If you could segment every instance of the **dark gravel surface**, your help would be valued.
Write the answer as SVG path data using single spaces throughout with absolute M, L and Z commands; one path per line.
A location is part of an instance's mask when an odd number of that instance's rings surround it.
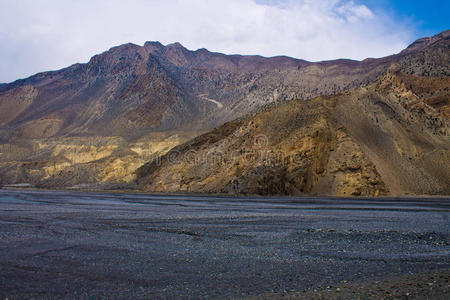
M 0 298 L 17 299 L 84 299 L 89 298 L 128 299 L 241 298 L 268 295 L 294 295 L 299 292 L 310 293 L 316 289 L 341 284 L 401 277 L 434 272 L 449 277 L 445 270 L 450 269 L 450 198 L 420 199 L 389 199 L 367 200 L 309 198 L 226 198 L 191 196 L 155 196 L 140 194 L 111 194 L 63 192 L 14 191 L 0 190 Z
M 285 294 L 269 293 L 248 298 L 247 300 L 262 299 L 267 300 L 284 299 L 282 300 L 303 299 L 311 300 L 328 299 L 399 299 L 410 300 L 415 299 L 420 300 L 424 299 L 437 300 L 446 300 L 450 299 L 450 269 L 445 270 L 434 271 L 410 275 L 398 275 L 392 277 L 388 276 L 383 279 L 361 280 L 354 282 L 349 282 L 345 280 L 334 285 L 330 285 L 325 287 L 317 287 L 290 294 Z

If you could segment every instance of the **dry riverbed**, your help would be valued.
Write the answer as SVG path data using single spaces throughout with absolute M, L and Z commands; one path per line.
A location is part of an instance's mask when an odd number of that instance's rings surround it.
M 266 298 L 343 299 L 393 298 L 406 299 L 447 299 L 450 262 L 450 200 L 445 198 L 370 199 L 282 198 L 231 198 L 219 197 L 70 192 L 13 191 L 2 190 L 0 196 L 0 299 L 59 299 L 107 298 L 112 299 Z

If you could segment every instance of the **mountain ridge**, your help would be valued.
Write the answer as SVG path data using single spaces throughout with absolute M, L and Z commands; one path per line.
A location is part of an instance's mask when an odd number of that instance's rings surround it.
M 448 94 L 445 90 L 449 73 L 449 30 L 434 37 L 418 40 L 400 53 L 377 59 L 366 59 L 362 61 L 342 60 L 311 62 L 280 56 L 269 58 L 258 56 L 227 55 L 202 49 L 191 51 L 176 43 L 165 46 L 158 42 L 147 42 L 143 45 L 124 44 L 94 56 L 85 64 L 75 64 L 61 70 L 39 73 L 31 77 L 0 86 L 0 184 L 27 183 L 43 187 L 67 187 L 85 185 L 132 184 L 136 178 L 134 171 L 149 161 L 166 153 L 172 148 L 231 121 L 256 113 L 278 103 L 299 99 L 303 101 L 320 96 L 344 94 L 374 83 L 395 66 L 400 73 L 414 76 L 406 80 L 411 87 L 406 87 L 428 110 L 440 109 L 446 115 L 448 104 Z M 424 122 L 436 122 L 425 113 L 417 116 L 403 110 L 402 115 L 420 118 Z M 437 94 L 432 97 L 421 95 L 424 89 Z M 329 132 L 335 143 L 339 140 L 334 129 Z M 376 96 L 388 99 L 390 91 Z M 334 118 L 326 117 L 323 122 L 335 122 Z M 344 133 L 357 145 L 354 136 Z M 368 150 L 359 150 L 367 155 Z M 444 117 L 440 122 L 448 123 Z M 420 78 L 432 78 L 424 81 Z
M 209 51 L 204 49 L 193 51 L 188 50 L 178 43 L 171 44 L 164 46 L 158 42 L 146 42 L 143 47 L 130 43 L 114 47 L 98 55 L 93 56 L 87 64 L 76 64 L 60 70 L 40 73 L 25 79 L 18 80 L 2 87 L 3 93 L 18 86 L 30 85 L 36 88 L 45 87 L 59 81 L 72 81 L 76 88 L 81 88 L 80 83 L 91 81 L 95 83 L 105 76 L 114 74 L 120 76 L 128 68 L 129 74 L 125 74 L 131 81 L 145 71 L 136 69 L 138 64 L 142 70 L 146 59 L 159 65 L 172 78 L 177 77 L 184 70 L 206 70 L 206 72 L 216 71 L 252 74 L 253 72 L 262 73 L 272 71 L 278 68 L 294 74 L 286 74 L 287 76 L 295 74 L 302 68 L 313 69 L 312 77 L 320 77 L 325 84 L 330 74 L 322 75 L 327 69 L 344 68 L 338 72 L 352 72 L 357 69 L 353 82 L 331 82 L 326 86 L 316 88 L 313 83 L 307 83 L 299 87 L 303 90 L 303 94 L 298 95 L 298 88 L 294 88 L 289 95 L 275 91 L 276 97 L 280 96 L 291 99 L 296 98 L 309 98 L 320 95 L 346 89 L 359 84 L 365 79 L 367 84 L 383 71 L 391 61 L 401 54 L 394 55 L 383 58 L 360 61 L 341 59 L 333 61 L 326 61 L 314 63 L 283 56 L 279 56 L 268 58 L 260 56 L 226 55 Z M 247 107 L 243 108 L 242 99 L 233 99 L 231 105 L 239 103 L 240 107 L 228 115 L 222 116 L 220 121 L 210 124 L 209 129 L 235 117 L 234 114 L 245 114 L 261 104 L 261 97 L 253 97 L 247 102 L 260 102 L 255 105 L 244 103 Z M 206 90 L 198 91 L 196 95 L 183 95 L 186 99 L 198 98 L 198 94 L 217 94 L 217 90 L 213 88 L 213 92 Z M 193 78 L 183 85 L 193 85 L 201 74 L 194 74 Z M 272 83 L 274 89 L 284 83 L 279 81 Z M 379 68 L 372 76 L 366 75 L 370 72 Z M 197 109 L 201 110 L 205 108 L 201 104 Z M 177 85 L 183 84 L 178 80 Z M 216 81 L 224 79 L 219 77 Z M 187 77 L 183 74 L 179 77 Z M 119 84 L 127 84 L 125 81 Z
M 53 73 L 58 73 L 65 70 L 89 64 L 93 58 L 104 55 L 113 51 L 122 49 L 128 47 L 149 49 L 150 48 L 163 49 L 178 48 L 188 52 L 207 53 L 213 55 L 217 54 L 218 55 L 230 57 L 244 57 L 265 59 L 266 60 L 283 58 L 299 62 L 303 62 L 309 64 L 324 64 L 342 61 L 352 63 L 352 62 L 361 63 L 367 61 L 379 60 L 402 54 L 407 54 L 413 51 L 419 51 L 442 38 L 447 38 L 450 34 L 450 30 L 446 30 L 432 37 L 427 37 L 421 38 L 415 41 L 399 53 L 377 58 L 370 57 L 360 60 L 345 58 L 339 58 L 327 60 L 315 61 L 310 61 L 290 56 L 284 55 L 267 56 L 255 54 L 248 54 L 244 55 L 240 54 L 226 54 L 215 51 L 211 51 L 206 48 L 201 48 L 194 50 L 187 49 L 179 42 L 175 42 L 164 45 L 158 41 L 146 41 L 142 46 L 131 42 L 112 47 L 102 52 L 91 57 L 89 61 L 85 63 L 75 63 L 69 66 L 57 70 L 43 71 L 27 77 L 14 80 L 12 82 L 0 83 L 0 87 L 7 85 L 13 85 L 17 82 L 22 83 L 35 77 L 40 77 L 44 75 L 50 75 Z

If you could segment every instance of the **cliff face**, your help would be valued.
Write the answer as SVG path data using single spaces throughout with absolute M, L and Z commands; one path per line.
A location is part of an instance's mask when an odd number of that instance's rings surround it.
M 94 57 L 86 64 L 78 64 L 59 71 L 41 73 L 26 79 L 0 86 L 0 184 L 25 183 L 48 187 L 66 187 L 90 184 L 133 183 L 138 173 L 139 182 L 148 190 L 169 191 L 189 191 L 273 194 L 320 193 L 373 195 L 393 192 L 376 157 L 385 150 L 384 144 L 372 151 L 347 122 L 359 122 L 360 115 L 379 120 L 377 131 L 386 131 L 375 108 L 387 116 L 390 108 L 411 120 L 398 124 L 398 139 L 405 129 L 409 135 L 404 138 L 406 142 L 399 147 L 405 157 L 411 144 L 428 153 L 430 148 L 439 147 L 422 165 L 410 168 L 425 168 L 426 178 L 448 175 L 445 171 L 432 171 L 424 165 L 448 154 L 446 140 L 448 117 L 449 33 L 445 32 L 435 37 L 419 40 L 399 54 L 379 59 L 368 59 L 361 62 L 346 60 L 313 63 L 286 57 L 265 58 L 257 56 L 225 55 L 204 50 L 190 51 L 179 44 L 164 46 L 156 42 L 148 42 L 142 47 L 131 44 L 119 46 Z M 158 168 L 149 168 L 150 164 L 134 172 L 146 162 L 152 161 L 176 146 L 225 123 L 205 136 L 214 136 L 225 152 L 253 150 L 253 140 L 262 134 L 269 151 L 283 151 L 285 163 L 272 166 L 262 164 L 256 169 L 242 168 L 236 155 L 225 165 L 207 169 L 184 164 L 165 166 L 162 159 Z M 231 125 L 248 134 L 242 141 L 240 135 L 221 136 Z M 397 167 L 404 171 L 415 162 L 414 157 Z M 204 135 L 195 140 L 204 149 L 218 145 L 202 144 Z M 338 97 L 312 99 L 317 96 L 338 94 Z M 440 191 L 441 181 L 429 192 Z M 213 179 L 203 182 L 214 169 Z M 346 157 L 348 152 L 355 152 L 355 157 Z M 360 111 L 355 115 L 347 106 Z M 259 125 L 253 129 L 246 121 Z M 442 136 L 429 138 L 428 133 Z M 373 101 L 387 104 L 387 108 Z M 359 106 L 351 107 L 354 100 Z
M 374 166 L 367 158 L 359 146 L 350 138 L 345 129 L 338 124 L 331 114 L 329 107 L 335 107 L 336 98 L 318 98 L 310 101 L 292 101 L 287 104 L 271 107 L 255 116 L 231 122 L 170 151 L 167 155 L 140 168 L 137 173 L 143 189 L 153 191 L 176 191 L 220 193 L 218 192 L 270 195 L 287 194 L 309 194 L 314 193 L 352 195 L 378 195 L 387 193 L 387 190 Z

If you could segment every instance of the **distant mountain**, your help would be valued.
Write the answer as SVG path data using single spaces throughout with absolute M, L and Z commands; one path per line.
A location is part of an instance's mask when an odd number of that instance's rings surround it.
M 147 42 L 143 47 L 132 44 L 121 45 L 94 57 L 86 64 L 76 64 L 60 71 L 46 72 L 4 86 L 0 95 L 0 127 L 14 129 L 10 138 L 40 138 L 88 135 L 139 135 L 150 131 L 165 131 L 171 129 L 187 128 L 195 130 L 209 129 L 250 112 L 259 107 L 268 103 L 296 99 L 308 99 L 319 95 L 332 94 L 367 84 L 373 81 L 393 62 L 408 54 L 418 52 L 429 45 L 425 43 L 415 43 L 401 54 L 379 59 L 368 59 L 363 61 L 341 60 L 313 63 L 287 57 L 266 58 L 257 56 L 226 55 L 205 50 L 189 51 L 178 43 L 164 46 L 157 42 Z
M 48 187 L 61 187 L 135 182 L 134 171 L 146 162 L 166 153 L 173 147 L 232 120 L 246 120 L 257 111 L 280 108 L 276 103 L 299 99 L 281 107 L 291 107 L 295 112 L 296 103 L 322 95 L 334 95 L 355 89 L 360 93 L 366 89 L 379 93 L 375 88 L 386 75 L 395 72 L 420 80 L 427 78 L 439 79 L 439 91 L 428 88 L 429 93 L 440 94 L 436 103 L 444 116 L 441 121 L 447 127 L 448 90 L 441 89 L 440 84 L 447 84 L 449 73 L 449 31 L 433 37 L 419 40 L 398 54 L 379 59 L 367 59 L 363 61 L 341 60 L 314 63 L 287 57 L 266 58 L 258 56 L 225 55 L 204 50 L 190 51 L 177 43 L 165 46 L 157 42 L 148 42 L 142 47 L 131 44 L 122 45 L 94 57 L 86 64 L 77 64 L 59 71 L 41 73 L 26 79 L 16 81 L 0 88 L 0 154 L 0 183 L 28 183 Z M 141 186 L 151 190 L 171 191 L 188 190 L 202 191 L 201 186 L 186 188 L 196 180 L 172 181 L 157 188 L 149 178 L 160 172 L 158 176 L 175 170 L 159 168 L 150 170 L 147 165 L 138 171 Z M 238 184 L 234 189 L 225 184 L 219 188 L 203 188 L 204 191 L 264 193 Z M 374 174 L 380 184 L 379 193 L 389 193 L 392 189 L 382 180 L 384 175 L 378 170 Z M 290 125 L 274 119 L 273 128 L 278 128 L 280 133 L 290 131 Z M 302 193 L 300 189 L 268 189 L 265 193 Z M 363 146 L 353 138 L 348 128 L 343 130 L 368 158 Z M 327 116 L 335 111 L 325 107 L 324 123 L 337 118 Z M 412 85 L 404 88 L 417 97 L 429 98 L 412 89 Z M 418 121 L 430 122 L 425 115 L 410 115 Z M 303 189 L 303 193 L 314 191 L 314 185 Z M 379 97 L 390 97 L 390 92 L 384 91 Z M 203 177 L 195 172 L 191 175 L 198 180 Z M 438 184 L 433 191 L 442 191 L 442 185 Z M 292 116 L 278 116 L 294 122 Z M 322 103 L 318 99 L 303 103 Z M 434 105 L 423 102 L 427 110 Z M 222 175 L 224 181 L 236 179 Z M 329 138 L 333 140 L 337 131 L 333 131 Z M 402 129 L 417 131 L 420 127 Z M 447 148 L 445 138 L 440 143 Z M 332 194 L 338 193 L 333 190 L 325 190 Z M 346 115 L 351 119 L 359 117 Z M 360 111 L 366 115 L 370 112 Z

